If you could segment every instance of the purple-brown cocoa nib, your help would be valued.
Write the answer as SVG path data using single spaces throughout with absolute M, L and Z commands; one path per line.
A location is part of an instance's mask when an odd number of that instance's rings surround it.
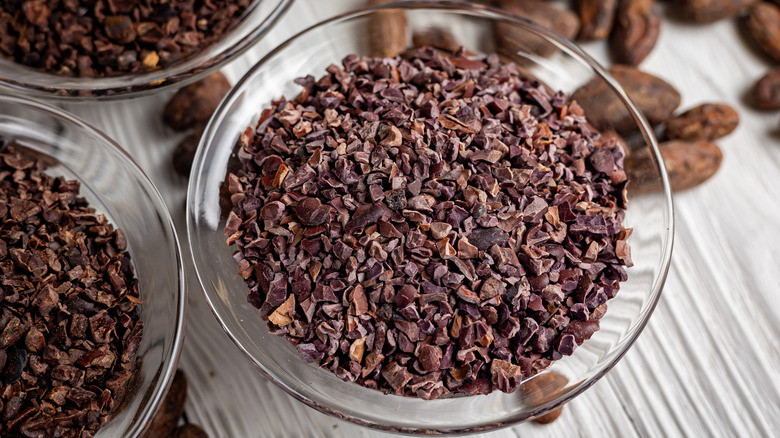
M 621 149 L 591 129 L 581 108 L 561 92 L 551 96 L 542 85 L 522 79 L 514 64 L 503 64 L 497 56 L 468 60 L 462 50 L 452 55 L 424 47 L 402 58 L 370 58 L 350 55 L 319 79 L 309 76 L 295 80 L 304 90 L 294 99 L 273 101 L 255 128 L 244 131 L 238 153 L 244 169 L 228 177 L 233 208 L 224 233 L 237 247 L 236 260 L 249 288 L 248 301 L 258 307 L 272 332 L 287 337 L 305 361 L 318 363 L 343 379 L 390 393 L 432 399 L 446 396 L 516 390 L 521 380 L 549 366 L 595 333 L 607 300 L 615 295 L 631 261 L 626 241 L 631 232 L 623 228 L 626 180 Z

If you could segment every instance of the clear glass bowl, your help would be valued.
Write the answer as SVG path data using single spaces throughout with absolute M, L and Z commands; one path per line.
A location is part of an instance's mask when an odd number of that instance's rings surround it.
M 145 73 L 101 78 L 89 78 L 69 77 L 41 71 L 15 62 L 5 57 L 0 57 L 0 84 L 22 93 L 43 97 L 76 100 L 107 99 L 146 95 L 174 85 L 182 86 L 201 78 L 242 54 L 267 33 L 292 4 L 294 0 L 254 0 L 235 27 L 223 35 L 219 41 L 206 47 L 195 55 L 160 70 Z
M 177 236 L 165 203 L 150 180 L 121 148 L 104 134 L 57 108 L 25 99 L 0 95 L 0 135 L 13 140 L 27 153 L 42 158 L 49 166 L 47 174 L 81 181 L 81 194 L 99 213 L 104 213 L 113 225 L 123 230 L 136 271 L 140 295 L 143 302 L 139 307 L 140 319 L 145 323 L 144 334 L 138 353 L 137 374 L 113 418 L 96 434 L 97 438 L 140 436 L 158 409 L 176 370 L 184 336 L 187 297 Z
M 636 175 L 645 191 L 631 197 L 624 225 L 636 228 L 630 242 L 635 266 L 628 269 L 629 276 L 601 321 L 601 329 L 571 355 L 555 362 L 552 367 L 525 381 L 514 394 L 495 392 L 489 395 L 453 398 L 428 401 L 385 394 L 350 383 L 345 383 L 329 371 L 303 362 L 286 339 L 268 333 L 266 323 L 259 318 L 257 310 L 246 302 L 247 290 L 232 255 L 236 247 L 226 247 L 223 229 L 228 211 L 220 208 L 220 188 L 228 172 L 237 169 L 235 154 L 240 135 L 247 126 L 256 124 L 262 109 L 282 94 L 292 99 L 300 90 L 292 79 L 308 74 L 320 77 L 327 66 L 352 53 L 368 54 L 370 49 L 365 37 L 369 20 L 380 8 L 365 9 L 339 16 L 313 26 L 288 40 L 255 65 L 224 100 L 205 131 L 192 171 L 187 206 L 188 236 L 194 263 L 207 299 L 224 330 L 261 372 L 297 399 L 318 410 L 365 426 L 406 433 L 462 433 L 488 430 L 523 421 L 561 405 L 584 391 L 616 364 L 639 335 L 657 304 L 670 262 L 673 234 L 672 205 L 668 182 L 651 128 L 615 81 L 600 66 L 575 45 L 531 23 L 484 6 L 460 3 L 423 1 L 390 4 L 384 7 L 404 9 L 412 33 L 438 26 L 452 30 L 464 47 L 485 54 L 494 52 L 492 32 L 498 22 L 514 28 L 532 47 L 543 41 L 558 48 L 549 59 L 517 48 L 515 60 L 554 89 L 570 92 L 591 81 L 603 81 L 609 95 L 632 122 L 631 129 L 622 128 L 634 151 L 648 156 L 641 173 Z

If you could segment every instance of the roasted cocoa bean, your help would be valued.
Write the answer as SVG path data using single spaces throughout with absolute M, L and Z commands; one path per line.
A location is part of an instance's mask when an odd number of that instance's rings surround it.
M 584 40 L 597 40 L 607 38 L 612 30 L 618 3 L 618 0 L 576 0 L 576 10 L 579 16 L 581 23 L 580 33 L 577 39 Z
M 671 85 L 658 77 L 629 66 L 616 65 L 608 69 L 640 111 L 653 126 L 659 124 L 670 118 L 675 109 L 679 106 L 681 99 L 679 92 Z M 599 129 L 613 129 L 622 134 L 636 132 L 636 123 L 616 93 L 601 78 L 596 78 L 576 91 L 572 96 L 582 107 L 587 114 L 591 122 Z
M 221 101 L 231 88 L 231 84 L 223 74 L 216 72 L 180 90 L 173 96 L 164 109 L 163 118 L 166 124 L 175 130 L 184 130 L 193 128 L 200 124 L 204 124 L 209 120 Z
M 168 438 L 172 436 L 183 414 L 187 391 L 187 380 L 183 370 L 177 370 L 170 388 L 157 413 L 153 419 L 146 433 L 145 438 Z
M 539 375 L 524 383 L 520 387 L 524 396 L 528 399 L 528 404 L 536 405 L 544 403 L 558 396 L 568 383 L 568 379 L 563 375 L 553 372 L 547 372 Z M 562 412 L 564 406 L 559 407 L 540 416 L 534 417 L 533 421 L 539 424 L 548 424 L 556 420 Z
M 405 12 L 400 9 L 387 9 L 373 13 L 370 18 L 368 26 L 368 35 L 372 56 L 383 57 L 393 57 L 398 55 L 405 51 L 408 46 L 407 41 L 407 20 Z M 369 0 L 369 5 L 373 6 L 380 5 L 392 2 L 394 0 Z
M 547 424 L 551 423 L 557 419 L 561 414 L 563 410 L 563 406 L 561 406 L 545 414 L 533 418 L 533 422 L 540 424 Z
M 414 32 L 412 39 L 414 48 L 420 48 L 428 46 L 448 52 L 456 52 L 461 46 L 454 35 L 449 30 L 439 27 L 432 27 L 426 29 Z
M 773 110 L 780 109 L 780 68 L 776 68 L 770 71 L 756 82 L 752 91 L 753 104 L 756 108 L 764 110 Z
M 677 191 L 687 190 L 704 182 L 713 176 L 719 168 L 723 157 L 720 149 L 716 144 L 705 141 L 690 142 L 673 140 L 663 143 L 659 146 L 668 175 L 672 190 Z
M 200 125 L 195 131 L 184 138 L 177 146 L 172 155 L 172 164 L 176 172 L 181 175 L 187 177 L 189 176 L 190 172 L 197 149 L 205 127 L 205 125 Z
M 660 30 L 660 17 L 653 10 L 654 0 L 622 0 L 618 9 L 612 34 L 610 39 L 612 55 L 615 60 L 619 63 L 638 66 L 649 54 L 656 44 Z
M 739 12 L 760 0 L 680 0 L 674 3 L 677 9 L 677 13 L 682 19 L 700 23 L 709 23 L 737 15 Z
M 759 2 L 750 7 L 748 15 L 746 19 L 746 26 L 755 43 L 769 56 L 777 62 L 780 62 L 780 7 L 774 5 L 766 2 Z
M 208 434 L 204 430 L 198 426 L 190 424 L 184 425 L 176 429 L 174 433 L 173 438 L 208 438 Z
M 739 123 L 739 115 L 735 109 L 725 104 L 702 104 L 668 120 L 666 127 L 666 135 L 669 139 L 694 141 L 699 140 L 714 140 L 726 136 L 735 130 Z
M 560 8 L 537 0 L 532 0 L 520 2 L 508 0 L 501 0 L 497 4 L 511 13 L 528 19 L 569 39 L 573 39 L 578 33 L 580 25 L 578 16 L 569 10 Z M 531 34 L 525 30 L 508 23 L 498 23 L 495 28 L 495 39 L 499 53 L 513 60 L 517 59 L 518 54 L 528 53 L 546 57 L 552 55 L 557 49 L 554 45 L 537 36 Z

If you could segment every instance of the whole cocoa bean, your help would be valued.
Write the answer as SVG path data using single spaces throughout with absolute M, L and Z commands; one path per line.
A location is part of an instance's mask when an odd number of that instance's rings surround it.
M 520 2 L 508 0 L 498 1 L 499 6 L 511 13 L 528 19 L 569 39 L 573 39 L 577 35 L 580 25 L 577 15 L 570 11 L 536 0 L 532 0 Z M 556 46 L 537 36 L 514 25 L 506 23 L 498 23 L 495 28 L 495 36 L 498 52 L 511 58 L 515 58 L 519 52 L 534 54 L 547 57 L 552 55 L 557 50 Z
M 173 96 L 164 109 L 163 117 L 166 124 L 177 130 L 185 130 L 208 121 L 225 95 L 226 95 L 232 86 L 225 76 L 218 72 L 206 77 L 180 90 Z
M 683 113 L 667 121 L 666 134 L 669 139 L 694 141 L 699 140 L 714 140 L 725 136 L 734 131 L 739 123 L 739 116 L 736 110 L 726 104 L 702 104 Z
M 176 429 L 174 433 L 173 438 L 208 438 L 208 434 L 204 430 L 198 426 L 190 424 L 184 425 Z
M 568 379 L 563 375 L 553 372 L 539 374 L 521 385 L 520 388 L 523 394 L 528 400 L 528 404 L 532 404 L 537 405 L 549 401 L 558 396 L 568 383 Z M 534 417 L 533 421 L 542 424 L 547 424 L 552 422 L 558 418 L 562 412 L 563 406 L 561 406 L 541 416 Z
M 766 2 L 759 2 L 750 7 L 746 22 L 747 28 L 749 33 L 758 46 L 768 55 L 776 61 L 780 63 L 780 7 L 774 5 Z
M 645 147 L 634 151 L 631 156 L 626 157 L 625 162 L 625 169 L 629 182 L 627 192 L 631 196 L 648 193 L 660 192 L 663 188 L 658 176 L 656 162 L 651 150 Z
M 653 12 L 654 0 L 623 0 L 618 9 L 612 34 L 610 39 L 612 55 L 615 60 L 619 63 L 631 65 L 639 65 L 649 54 L 656 44 L 660 30 L 660 17 Z
M 752 93 L 753 103 L 758 109 L 767 110 L 773 110 L 780 109 L 780 68 L 775 68 L 758 80 L 754 86 Z
M 187 177 L 189 176 L 190 172 L 197 149 L 205 128 L 205 125 L 201 125 L 195 129 L 195 131 L 183 139 L 177 146 L 172 155 L 172 164 L 176 172 L 181 175 Z
M 153 419 L 144 437 L 147 438 L 167 438 L 171 437 L 179 421 L 183 414 L 187 390 L 187 380 L 183 371 L 177 370 L 170 388 L 158 412 Z
M 453 34 L 449 30 L 439 27 L 432 27 L 426 29 L 414 32 L 412 39 L 414 48 L 418 48 L 428 46 L 449 52 L 456 52 L 461 46 Z
M 407 47 L 407 20 L 405 12 L 400 9 L 389 9 L 376 12 L 371 15 L 368 26 L 368 36 L 371 49 L 371 56 L 380 57 L 393 57 L 398 55 L 405 51 Z M 368 5 L 373 6 L 388 3 L 394 0 L 369 0 Z
M 576 10 L 579 16 L 581 23 L 581 28 L 578 38 L 581 40 L 597 40 L 607 38 L 612 30 L 618 2 L 618 0 L 576 0 Z
M 539 424 L 547 424 L 551 423 L 557 419 L 561 414 L 563 410 L 563 406 L 561 406 L 543 415 L 539 416 L 533 418 L 533 421 Z
M 681 0 L 676 3 L 678 10 L 678 15 L 685 20 L 701 23 L 709 23 L 737 15 L 739 12 L 760 0 Z
M 706 141 L 700 141 L 690 142 L 673 140 L 663 143 L 659 146 L 668 175 L 672 190 L 677 191 L 687 190 L 700 184 L 712 177 L 718 170 L 722 162 L 722 152 L 716 144 Z
M 679 106 L 681 99 L 679 92 L 671 85 L 665 81 L 653 75 L 641 71 L 631 66 L 616 65 L 608 69 L 640 111 L 653 126 L 659 124 L 670 118 L 675 109 Z M 598 128 L 602 130 L 612 129 L 623 135 L 636 131 L 636 123 L 622 101 L 614 91 L 601 78 L 596 78 L 580 88 L 572 95 L 572 99 L 577 101 L 588 116 L 589 120 Z

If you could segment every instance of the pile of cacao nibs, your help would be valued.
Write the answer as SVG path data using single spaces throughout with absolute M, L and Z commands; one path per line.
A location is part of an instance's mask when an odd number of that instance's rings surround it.
M 735 109 L 723 102 L 705 102 L 675 115 L 681 102 L 680 93 L 666 80 L 635 67 L 647 57 L 655 46 L 661 27 L 661 20 L 655 0 L 577 0 L 571 3 L 573 11 L 563 7 L 566 2 L 545 2 L 534 0 L 497 0 L 487 2 L 501 7 L 512 13 L 529 19 L 567 38 L 588 41 L 609 39 L 613 59 L 620 63 L 610 67 L 610 72 L 654 128 L 673 191 L 688 190 L 706 182 L 716 174 L 723 162 L 723 152 L 714 141 L 732 133 L 739 125 L 739 115 Z M 661 191 L 655 169 L 654 159 L 643 138 L 638 136 L 635 122 L 623 105 L 604 81 L 597 78 L 575 92 L 573 96 L 604 136 L 613 136 L 626 152 L 625 170 L 632 182 L 630 188 L 634 194 Z M 667 5 L 669 13 L 679 15 L 689 22 L 709 22 L 745 13 L 755 40 L 764 41 L 763 49 L 769 53 L 780 49 L 780 20 L 757 19 L 756 15 L 771 16 L 773 9 L 780 17 L 780 9 L 754 0 L 685 0 Z M 376 15 L 368 29 L 369 43 L 374 56 L 394 56 L 406 52 L 408 27 L 404 10 L 390 9 Z M 527 61 L 517 53 L 528 53 L 548 57 L 557 51 L 556 47 L 509 23 L 498 23 L 493 34 L 498 53 L 504 60 Z M 780 75 L 776 68 L 758 81 L 751 94 L 753 107 L 764 110 L 780 109 Z M 461 45 L 447 28 L 427 28 L 413 31 L 412 42 L 415 47 L 427 45 L 446 51 Z M 369 0 L 368 5 L 386 3 L 390 0 Z
M 238 245 L 235 258 L 249 289 L 248 301 L 256 307 L 272 333 L 286 336 L 306 362 L 317 362 L 345 380 L 390 393 L 431 399 L 459 394 L 485 394 L 495 390 L 514 392 L 522 381 L 573 350 L 597 330 L 608 299 L 615 296 L 632 263 L 627 242 L 632 230 L 623 228 L 626 178 L 621 147 L 591 129 L 580 106 L 561 93 L 550 94 L 544 86 L 521 78 L 515 65 L 502 63 L 496 55 L 474 60 L 460 51 L 448 54 L 424 47 L 402 58 L 345 57 L 342 67 L 332 64 L 320 80 L 310 76 L 295 80 L 304 90 L 293 100 L 279 99 L 263 112 L 257 126 L 245 129 L 237 154 L 244 168 L 227 179 L 233 208 L 224 227 L 228 245 Z
M 0 437 L 91 437 L 110 417 L 113 410 L 119 407 L 126 389 L 133 381 L 137 351 L 143 334 L 143 322 L 139 321 L 139 295 L 125 237 L 121 231 L 114 228 L 79 195 L 80 183 L 46 175 L 42 161 L 26 158 L 3 138 L 0 153 L 0 335 L 0 409 L 4 417 L 0 427 Z
M 166 67 L 185 59 L 218 41 L 225 32 L 229 31 L 248 8 L 252 0 L 211 0 L 207 1 L 177 0 L 12 0 L 0 2 L 0 54 L 13 59 L 17 62 L 49 72 L 68 76 L 97 77 L 142 73 Z

